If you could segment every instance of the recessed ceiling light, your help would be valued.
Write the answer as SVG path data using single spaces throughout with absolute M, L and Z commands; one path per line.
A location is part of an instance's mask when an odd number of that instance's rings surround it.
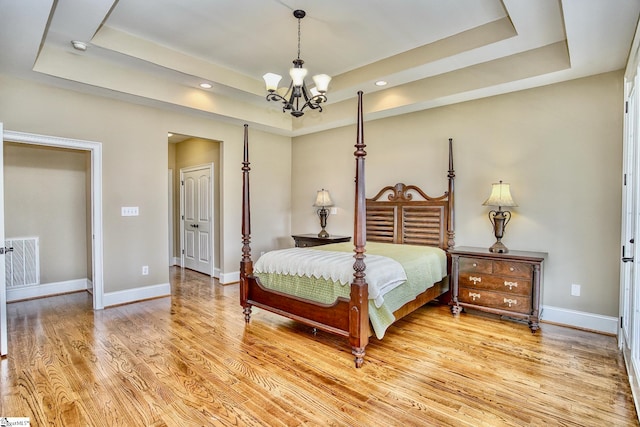
M 204 82 L 206 83 L 200 83 L 200 85 L 199 86 L 204 89 L 208 89 L 212 88 L 212 85 L 209 83 L 208 83 Z
M 83 51 L 83 52 L 87 50 L 87 44 L 81 41 L 73 40 L 71 43 L 74 49 L 81 51 Z
M 380 81 L 376 81 L 375 84 L 377 86 L 384 86 L 388 84 L 387 82 L 383 80 L 378 80 Z

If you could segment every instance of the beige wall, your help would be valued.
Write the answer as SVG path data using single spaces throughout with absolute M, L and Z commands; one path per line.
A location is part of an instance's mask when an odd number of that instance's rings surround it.
M 195 117 L 107 98 L 88 95 L 1 75 L 0 119 L 6 130 L 25 132 L 100 142 L 103 147 L 104 292 L 112 292 L 168 282 L 168 206 L 167 173 L 168 158 L 167 131 L 221 141 L 221 232 L 220 268 L 226 274 L 237 273 L 241 254 L 241 176 L 243 125 L 223 123 L 208 118 Z M 257 252 L 272 248 L 276 236 L 290 235 L 290 227 L 291 139 L 250 129 L 252 160 L 257 164 L 267 165 L 282 161 L 285 166 L 271 172 L 257 166 L 251 189 L 256 196 L 253 201 L 256 212 L 261 212 L 254 222 L 252 243 Z M 121 206 L 139 206 L 139 217 L 121 217 Z M 149 276 L 141 276 L 141 265 L 149 265 Z M 279 189 L 278 197 L 266 198 L 272 189 Z
M 513 208 L 513 218 L 502 241 L 512 249 L 544 251 L 550 253 L 545 268 L 544 305 L 612 316 L 618 316 L 622 135 L 622 72 L 615 72 L 554 85 L 368 122 L 364 128 L 367 147 L 367 186 L 369 196 L 382 186 L 399 182 L 421 185 L 429 194 L 440 193 L 446 186 L 447 137 L 455 138 L 457 244 L 487 247 L 494 241 L 483 202 L 489 193 L 491 183 L 501 179 L 510 183 L 519 208 Z M 167 131 L 221 141 L 220 152 L 220 269 L 227 274 L 237 272 L 240 257 L 242 126 L 86 95 L 1 76 L 0 116 L 6 129 L 102 142 L 103 146 L 103 189 L 105 292 L 168 282 L 167 261 L 168 246 Z M 315 192 L 322 187 L 330 190 L 339 212 L 329 217 L 328 231 L 337 234 L 352 234 L 355 126 L 349 126 L 294 139 L 250 129 L 252 212 L 252 246 L 254 253 L 292 245 L 290 233 L 318 232 L 318 220 L 312 205 Z M 121 218 L 120 206 L 140 206 L 140 218 Z M 582 284 L 582 297 L 570 297 L 571 283 Z M 140 265 L 150 265 L 150 276 L 140 276 Z
M 5 238 L 39 237 L 40 271 L 40 283 L 44 284 L 71 280 L 88 278 L 87 213 L 88 200 L 87 195 L 87 153 L 80 151 L 41 147 L 32 145 L 5 143 L 4 148 L 5 227 Z
M 401 182 L 419 185 L 431 195 L 440 195 L 446 188 L 447 160 L 447 138 L 454 138 L 456 181 L 456 245 L 488 247 L 495 241 L 487 216 L 488 208 L 481 205 L 490 193 L 491 183 L 501 180 L 511 183 L 512 193 L 519 207 L 513 209 L 513 220 L 508 224 L 503 242 L 511 249 L 549 252 L 545 267 L 543 304 L 563 308 L 618 317 L 620 238 L 623 105 L 622 71 L 601 75 L 509 94 L 374 121 L 366 122 L 364 132 L 367 147 L 366 174 L 367 195 L 371 197 L 383 186 Z M 292 198 L 293 202 L 292 231 L 296 233 L 316 232 L 320 227 L 312 205 L 314 193 L 321 188 L 329 189 L 338 209 L 338 214 L 329 217 L 327 230 L 333 234 L 353 235 L 353 194 L 355 127 L 351 126 L 297 138 L 293 142 Z M 582 296 L 570 296 L 571 283 L 582 284 Z M 368 98 L 364 95 L 365 112 Z

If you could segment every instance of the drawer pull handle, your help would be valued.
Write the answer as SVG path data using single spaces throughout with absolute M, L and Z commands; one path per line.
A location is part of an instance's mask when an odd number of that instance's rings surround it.
M 512 290 L 514 286 L 515 287 L 517 288 L 518 286 L 518 282 L 514 282 L 504 281 L 504 286 L 510 288 L 508 289 Z
M 473 267 L 477 267 L 477 263 L 473 263 L 472 265 Z
M 481 277 L 471 276 L 469 277 L 469 281 L 470 281 L 474 283 L 474 285 L 482 281 L 482 279 Z
M 507 303 L 509 307 L 512 307 L 512 303 L 514 305 L 517 305 L 517 301 L 516 299 L 512 299 L 504 298 L 504 302 L 506 305 Z
M 469 292 L 469 297 L 474 301 L 475 301 L 477 297 L 478 300 L 481 296 L 479 293 Z
M 510 267 L 509 269 L 511 273 L 512 272 L 516 270 L 515 269 L 514 267 Z

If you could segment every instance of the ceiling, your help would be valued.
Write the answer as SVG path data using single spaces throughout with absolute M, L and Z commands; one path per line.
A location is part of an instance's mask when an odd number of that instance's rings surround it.
M 247 123 L 273 133 L 295 136 L 355 123 L 355 99 L 357 91 L 365 92 L 365 117 L 370 120 L 568 80 L 625 68 L 640 11 L 638 0 L 406 0 L 400 1 L 364 0 L 10 0 L 0 2 L 0 72 L 76 90 L 235 123 Z M 308 15 L 301 21 L 301 56 L 311 75 L 323 73 L 333 76 L 323 112 L 309 111 L 301 118 L 293 118 L 276 103 L 266 101 L 262 75 L 272 71 L 284 76 L 282 84 L 288 85 L 288 69 L 297 54 L 297 22 L 291 11 L 303 8 Z M 84 52 L 72 48 L 71 40 L 84 41 L 88 47 Z M 198 86 L 203 81 L 214 85 L 206 91 Z M 389 85 L 380 88 L 373 84 L 381 78 Z

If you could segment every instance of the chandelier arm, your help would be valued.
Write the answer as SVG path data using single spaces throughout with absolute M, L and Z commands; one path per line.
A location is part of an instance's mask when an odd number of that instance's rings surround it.
M 267 101 L 279 101 L 283 102 L 283 112 L 288 109 L 292 109 L 292 106 L 290 102 L 285 98 L 277 93 L 273 92 L 269 92 L 266 97 Z

